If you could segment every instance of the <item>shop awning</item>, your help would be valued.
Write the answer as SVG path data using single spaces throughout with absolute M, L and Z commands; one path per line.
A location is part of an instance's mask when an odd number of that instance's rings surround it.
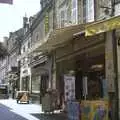
M 72 40 L 75 33 L 80 33 L 78 32 L 84 33 L 81 31 L 84 31 L 84 26 L 86 25 L 82 24 L 80 25 L 75 25 L 62 28 L 58 29 L 55 30 L 50 33 L 48 38 L 47 38 L 46 42 L 45 42 L 42 44 L 37 44 L 37 47 L 34 47 L 31 51 L 31 52 L 38 51 L 40 52 L 41 50 L 41 52 L 50 51 L 59 47 L 63 45 L 70 40 Z
M 104 32 L 119 28 L 120 28 L 120 16 L 114 16 L 116 17 L 112 17 L 108 19 L 96 22 L 89 24 L 85 26 L 85 35 L 87 36 L 91 36 Z

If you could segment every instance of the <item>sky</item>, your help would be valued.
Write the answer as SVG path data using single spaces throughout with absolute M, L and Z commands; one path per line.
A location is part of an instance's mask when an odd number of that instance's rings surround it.
M 5 36 L 9 37 L 9 32 L 13 32 L 17 30 L 22 27 L 23 23 L 23 18 L 25 15 L 25 13 L 27 17 L 31 16 L 35 14 L 39 11 L 40 11 L 40 0 L 13 0 L 13 5 L 4 4 L 0 4 L 0 41 L 3 41 L 3 37 Z

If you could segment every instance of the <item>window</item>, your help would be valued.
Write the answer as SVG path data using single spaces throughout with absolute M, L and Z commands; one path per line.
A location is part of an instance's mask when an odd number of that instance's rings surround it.
M 115 7 L 115 16 L 116 16 L 120 15 L 120 4 L 116 4 Z
M 94 21 L 94 0 L 87 0 L 87 22 L 91 22 Z
M 77 7 L 78 5 L 77 0 L 72 0 L 72 22 L 73 24 L 77 24 L 78 16 L 78 11 Z
M 120 3 L 120 0 L 115 0 L 115 3 Z
M 84 22 L 90 22 L 94 21 L 94 0 L 83 0 L 83 16 Z
M 36 75 L 32 76 L 32 93 L 39 93 L 40 91 L 40 86 L 41 76 L 39 75 Z
M 85 23 L 86 21 L 86 0 L 83 0 L 83 19 Z
M 71 8 L 71 4 L 70 2 L 66 11 L 67 13 L 67 21 L 70 25 L 72 23 L 71 18 L 71 10 L 72 12 Z
M 28 42 L 28 48 L 30 48 L 30 42 Z
M 64 12 L 62 9 L 61 14 L 61 27 L 64 27 L 64 21 L 65 23 L 64 19 L 64 15 L 65 17 Z
M 25 52 L 25 45 L 23 48 L 23 52 Z

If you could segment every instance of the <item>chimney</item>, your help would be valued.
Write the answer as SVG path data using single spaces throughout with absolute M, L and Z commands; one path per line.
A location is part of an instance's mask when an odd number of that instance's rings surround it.
M 29 24 L 31 27 L 34 17 L 31 16 L 29 19 Z
M 4 39 L 3 44 L 6 48 L 8 45 L 8 37 L 4 36 L 6 37 L 3 37 L 3 41 Z
M 27 22 L 28 22 L 28 18 L 26 16 L 24 17 L 23 18 L 23 28 L 26 28 Z
M 13 32 L 9 32 L 9 37 L 12 36 Z

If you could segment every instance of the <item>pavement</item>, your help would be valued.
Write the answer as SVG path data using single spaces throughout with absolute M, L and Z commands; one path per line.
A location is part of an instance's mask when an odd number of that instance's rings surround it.
M 0 120 L 67 120 L 66 115 L 62 113 L 59 112 L 61 111 L 55 111 L 55 113 L 53 114 L 45 114 L 42 112 L 42 108 L 40 104 L 31 104 L 33 103 L 27 104 L 17 104 L 16 100 L 10 99 L 8 99 L 4 100 L 6 99 L 1 100 L 0 98 Z
M 37 104 L 17 104 L 16 100 L 10 99 L 2 99 L 4 100 L 0 100 L 0 106 L 1 110 L 0 108 L 0 120 L 35 120 L 39 120 L 41 119 L 34 117 L 36 116 L 30 115 L 33 114 L 40 114 L 41 112 L 41 106 Z M 1 115 L 2 117 L 5 110 L 5 112 L 6 116 L 14 116 L 14 113 L 17 117 L 18 116 L 20 117 L 18 118 L 14 118 L 14 119 L 10 117 L 8 118 L 10 119 L 8 119 L 5 117 L 6 118 L 1 119 Z M 2 111 L 4 112 L 1 113 L 1 111 Z M 1 106 L 3 107 L 1 109 Z M 5 109 L 2 110 L 2 109 L 3 108 Z M 21 115 L 22 118 L 20 118 Z M 7 110 L 7 115 L 6 113 Z
M 27 120 L 27 119 L 11 111 L 11 109 L 1 104 L 0 105 L 0 120 Z

